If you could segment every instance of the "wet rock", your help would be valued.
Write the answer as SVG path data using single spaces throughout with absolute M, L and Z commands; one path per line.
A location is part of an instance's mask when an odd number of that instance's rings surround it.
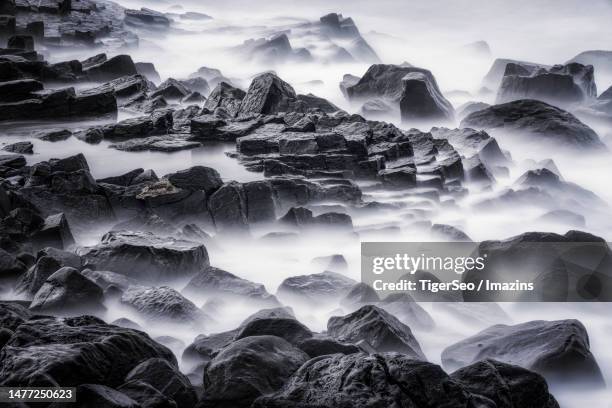
M 190 90 L 186 86 L 180 82 L 172 78 L 170 78 L 163 82 L 151 96 L 155 98 L 160 96 L 167 100 L 181 100 L 190 94 Z
M 144 329 L 140 325 L 133 321 L 129 319 L 125 318 L 120 318 L 115 320 L 111 323 L 111 324 L 122 327 L 137 330 L 144 331 Z
M 342 81 L 340 82 L 339 86 L 342 93 L 346 98 L 350 98 L 347 91 L 347 87 L 348 88 L 355 85 L 359 82 L 360 78 L 356 76 L 349 74 L 345 74 Z
M 20 80 L 0 82 L 0 102 L 12 102 L 19 101 L 34 97 L 33 93 L 43 90 L 43 85 L 41 82 L 31 79 Z
M 64 267 L 55 272 L 48 278 L 35 295 L 30 306 L 31 310 L 43 312 L 53 312 L 70 313 L 78 311 L 81 312 L 88 310 L 99 311 L 105 309 L 102 305 L 103 297 L 102 289 L 96 284 L 79 273 L 76 269 L 68 267 Z
M 580 102 L 586 99 L 595 98 L 597 94 L 594 79 L 594 70 L 592 66 L 586 66 L 576 63 L 565 65 L 556 65 L 546 70 L 542 68 L 532 73 L 513 63 L 508 63 L 497 96 L 496 103 L 502 103 L 514 100 L 525 99 L 536 99 L 555 104 L 565 105 Z
M 237 114 L 243 116 L 247 116 L 255 114 L 272 114 L 287 111 L 294 104 L 297 97 L 293 87 L 272 73 L 265 73 L 254 78 L 244 98 L 241 103 L 240 108 Z
M 601 150 L 605 148 L 598 136 L 592 129 L 583 123 L 570 113 L 543 102 L 532 100 L 519 100 L 499 105 L 495 105 L 473 113 L 464 118 L 461 123 L 461 127 L 471 127 L 483 129 L 502 129 L 515 132 L 522 132 L 533 135 L 543 142 L 549 142 L 576 149 L 592 149 Z
M 582 323 L 576 320 L 560 320 L 558 321 L 532 321 L 513 326 L 495 325 L 475 335 L 446 348 L 441 355 L 444 367 L 451 370 L 471 364 L 479 360 L 488 358 L 515 365 L 537 372 L 553 383 L 568 384 L 572 383 L 600 387 L 605 385 L 601 371 L 594 356 L 590 351 L 588 334 Z
M 109 271 L 101 271 L 88 269 L 84 269 L 81 274 L 97 284 L 99 286 L 105 291 L 111 288 L 116 288 L 122 291 L 126 291 L 128 288 L 137 284 L 136 280 L 127 277 L 121 274 Z
M 469 402 L 470 396 L 461 385 L 454 381 L 438 366 L 427 362 L 415 360 L 409 356 L 393 353 L 366 355 L 361 353 L 349 355 L 335 354 L 311 359 L 292 375 L 284 387 L 276 393 L 256 399 L 253 408 L 294 408 L 311 406 L 324 407 L 362 407 L 366 408 L 400 406 L 409 406 L 417 408 L 423 408 L 431 406 L 444 406 L 450 408 L 466 408 L 470 406 Z
M 33 145 L 32 143 L 28 141 L 29 142 L 18 142 L 4 146 L 2 150 L 8 151 L 13 153 L 24 154 L 33 154 Z
M 40 140 L 51 142 L 55 142 L 62 141 L 66 140 L 72 136 L 72 132 L 64 129 L 65 130 L 58 130 L 47 132 L 46 132 L 37 138 Z
M 208 266 L 204 268 L 193 277 L 182 292 L 189 296 L 216 296 L 244 298 L 271 304 L 277 304 L 276 299 L 266 291 L 264 285 L 255 283 L 239 277 L 221 269 Z
M 31 238 L 33 244 L 36 248 L 51 247 L 62 249 L 66 249 L 72 246 L 75 242 L 66 217 L 63 213 L 59 213 L 46 217 L 43 224 L 40 229 L 33 234 Z
M 329 337 L 312 337 L 304 340 L 297 344 L 298 348 L 308 354 L 310 358 L 313 358 L 325 355 L 341 353 L 346 355 L 355 353 L 359 353 L 362 351 L 356 346 L 351 344 L 341 343 Z
M 191 275 L 209 265 L 207 249 L 202 245 L 187 241 L 158 237 L 150 233 L 142 233 L 123 231 L 114 231 L 106 234 L 101 238 L 101 243 L 96 246 L 82 249 L 80 253 L 87 267 L 95 265 L 95 269 L 104 270 L 109 270 L 123 274 L 127 276 L 151 282 L 176 278 Z
M 188 169 L 172 173 L 166 176 L 169 181 L 175 186 L 179 188 L 191 190 L 204 190 L 208 194 L 212 194 L 221 187 L 223 183 L 219 174 L 215 169 L 203 166 L 195 166 Z
M 208 97 L 204 106 L 207 110 L 213 111 L 218 108 L 223 108 L 227 110 L 230 115 L 234 116 L 238 113 L 242 101 L 247 93 L 225 82 L 220 82 L 213 90 Z
M 488 402 L 492 402 L 496 408 L 519 406 L 531 406 L 539 408 L 559 408 L 558 403 L 548 390 L 548 386 L 544 378 L 535 373 L 520 367 L 493 360 L 483 360 L 456 371 L 449 376 L 463 386 L 469 392 L 484 398 Z
M 90 64 L 83 64 L 84 72 L 90 80 L 100 82 L 110 81 L 119 78 L 138 74 L 136 67 L 134 63 L 129 55 L 119 55 L 98 63 Z
M 16 286 L 15 291 L 18 293 L 24 293 L 31 296 L 37 293 L 46 280 L 54 273 L 64 267 L 69 267 L 77 269 L 81 269 L 81 259 L 73 253 L 60 250 L 53 248 L 47 248 L 38 252 L 36 262 L 20 279 Z
M 20 302 L 12 302 L 2 301 L 0 304 L 0 326 L 4 328 L 13 332 L 17 329 L 17 327 L 30 318 L 32 313 L 27 307 L 27 305 L 21 305 Z
M 160 408 L 164 407 L 171 408 L 178 408 L 178 407 L 175 401 L 167 397 L 154 387 L 142 381 L 135 380 L 126 383 L 117 388 L 120 392 L 124 394 L 133 400 L 138 402 L 139 406 L 155 408 Z
M 403 90 L 399 101 L 400 105 L 401 118 L 403 122 L 418 121 L 428 121 L 433 120 L 452 121 L 454 118 L 454 110 L 452 106 L 441 93 L 435 80 L 432 74 L 428 72 L 410 72 L 402 78 Z
M 149 320 L 155 322 L 164 321 L 170 323 L 189 323 L 198 325 L 203 323 L 208 318 L 200 309 L 174 289 L 166 286 L 151 288 L 136 286 L 127 289 L 123 294 L 121 298 L 121 302 L 134 308 Z
M 337 106 L 333 104 L 326 99 L 316 96 L 311 93 L 305 95 L 297 95 L 297 99 L 299 104 L 301 102 L 306 110 L 313 110 L 320 111 L 328 113 L 332 113 L 336 112 L 340 110 Z
M 159 74 L 156 69 L 153 63 L 143 62 L 136 62 L 135 67 L 138 73 L 138 74 L 142 75 L 152 82 L 156 84 L 160 83 L 161 79 Z
M 333 302 L 348 292 L 354 285 L 355 281 L 338 273 L 326 271 L 322 273 L 309 275 L 304 275 L 287 278 L 282 282 L 277 291 L 277 296 L 283 301 L 288 301 L 305 302 L 308 304 L 317 304 Z
M 530 74 L 542 68 L 547 68 L 548 66 L 540 64 L 509 59 L 501 59 L 497 58 L 493 63 L 490 69 L 483 79 L 483 85 L 491 89 L 498 89 L 504 76 L 508 64 L 513 64 L 518 67 L 524 72 Z
M 171 134 L 172 135 L 150 136 L 150 137 L 128 140 L 110 145 L 108 146 L 111 148 L 123 151 L 134 152 L 144 151 L 173 152 L 193 149 L 201 147 L 201 143 L 188 140 L 188 138 L 183 135 L 179 135 Z
M 173 365 L 165 359 L 157 358 L 151 358 L 141 363 L 132 369 L 126 376 L 125 381 L 127 383 L 134 381 L 141 381 L 150 385 L 159 391 L 168 398 L 175 401 L 178 407 L 192 408 L 196 404 L 197 396 L 195 391 L 186 377 Z
M 266 335 L 275 336 L 282 338 L 291 344 L 296 345 L 305 340 L 314 336 L 309 329 L 294 318 L 255 318 L 243 325 L 241 329 L 237 334 L 235 338 L 236 340 L 252 336 L 262 336 Z
M 129 371 L 141 362 L 149 358 L 163 358 L 176 366 L 176 361 L 170 350 L 152 341 L 145 333 L 106 324 L 98 318 L 86 316 L 59 319 L 41 316 L 25 322 L 16 328 L 14 336 L 9 341 L 0 356 L 0 381 L 7 386 L 76 386 L 82 384 L 95 383 L 111 387 L 119 386 Z
M 191 92 L 191 93 L 181 100 L 181 103 L 186 104 L 200 104 L 205 102 L 206 98 L 200 93 L 196 91 L 195 92 Z
M 34 40 L 32 36 L 28 35 L 15 35 L 8 38 L 7 44 L 7 48 L 19 49 L 31 51 L 34 50 Z
M 418 342 L 411 332 L 410 328 L 384 310 L 372 305 L 367 305 L 348 315 L 341 317 L 333 317 L 329 319 L 327 327 L 329 336 L 343 342 L 356 343 L 363 340 L 378 352 L 386 352 L 390 351 L 403 353 L 419 360 L 426 360 Z
M 274 336 L 257 336 L 243 338 L 233 343 L 217 354 L 207 367 L 204 376 L 204 387 L 206 391 L 198 407 L 225 407 L 229 405 L 236 407 L 249 407 L 257 397 L 276 391 L 281 388 L 287 379 L 308 359 L 307 355 L 284 340 Z
M 13 154 L 6 154 L 4 155 L 0 155 L 0 166 L 5 167 L 16 169 L 26 166 L 26 161 L 23 155 Z

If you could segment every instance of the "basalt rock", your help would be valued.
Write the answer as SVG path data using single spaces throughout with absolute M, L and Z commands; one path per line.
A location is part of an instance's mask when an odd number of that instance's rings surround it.
M 297 96 L 293 88 L 287 83 L 272 73 L 265 73 L 254 78 L 244 98 L 241 103 L 240 108 L 237 114 L 243 116 L 247 116 L 255 114 L 272 114 L 289 110 L 296 100 Z

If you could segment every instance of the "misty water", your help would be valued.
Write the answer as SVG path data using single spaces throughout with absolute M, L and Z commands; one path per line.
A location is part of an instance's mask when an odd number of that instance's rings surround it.
M 358 112 L 359 106 L 351 106 L 337 87 L 344 74 L 363 75 L 369 63 L 286 63 L 275 65 L 245 61 L 243 56 L 227 50 L 251 38 L 261 38 L 335 11 L 354 19 L 362 34 L 385 63 L 408 63 L 431 70 L 439 85 L 455 108 L 471 99 L 492 103 L 496 94 L 475 96 L 494 58 L 510 58 L 548 64 L 563 63 L 583 50 L 609 49 L 612 36 L 612 3 L 608 1 L 424 1 L 281 1 L 121 1 L 116 2 L 129 8 L 148 7 L 161 11 L 188 11 L 199 11 L 215 17 L 212 21 L 178 20 L 171 30 L 163 33 L 140 30 L 140 47 L 129 51 L 135 61 L 153 62 L 162 78 L 185 78 L 202 66 L 217 68 L 244 89 L 254 75 L 272 69 L 300 93 L 312 93 L 325 98 L 349 112 Z M 528 146 L 503 133 L 492 131 L 502 149 L 510 153 L 515 164 L 491 191 L 468 185 L 469 195 L 451 207 L 421 194 L 379 190 L 362 181 L 364 200 L 405 204 L 402 210 L 350 211 L 357 235 L 337 234 L 316 230 L 291 240 L 258 240 L 272 229 L 253 230 L 253 238 L 219 238 L 208 248 L 211 264 L 247 279 L 264 284 L 271 294 L 286 277 L 323 272 L 311 260 L 322 255 L 343 254 L 349 263 L 347 276 L 360 280 L 360 242 L 365 241 L 427 241 L 436 239 L 417 224 L 423 220 L 457 226 L 475 241 L 506 238 L 528 231 L 567 232 L 572 226 L 537 221 L 544 212 L 541 208 L 510 208 L 495 212 L 484 212 L 471 206 L 513 184 L 520 175 L 534 166 L 533 161 L 553 159 L 564 179 L 591 191 L 612 206 L 611 155 L 596 156 Z M 264 175 L 248 171 L 237 160 L 227 155 L 235 150 L 235 145 L 218 143 L 172 153 L 150 152 L 125 152 L 110 148 L 107 141 L 92 145 L 74 138 L 55 143 L 38 140 L 35 132 L 42 129 L 81 129 L 94 123 L 2 123 L 2 144 L 31 139 L 36 154 L 27 157 L 28 164 L 83 152 L 95 178 L 118 175 L 139 167 L 154 170 L 159 176 L 199 164 L 217 169 L 224 181 L 248 181 L 262 179 Z M 518 323 L 531 320 L 579 319 L 589 331 L 592 350 L 608 384 L 612 384 L 612 351 L 608 345 L 612 334 L 611 308 L 607 305 L 563 304 L 500 304 L 511 319 L 476 310 L 474 316 L 460 319 L 434 304 L 422 304 L 436 322 L 435 330 L 412 329 L 430 362 L 440 363 L 440 353 L 445 347 L 496 323 Z M 189 345 L 196 335 L 232 329 L 256 309 L 247 305 L 236 305 L 231 315 L 202 329 L 146 324 L 137 314 L 117 305 L 108 305 L 107 322 L 125 316 L 141 324 L 152 336 L 173 335 Z M 554 388 L 553 392 L 563 407 L 612 407 L 612 392 Z M 333 306 L 317 308 L 295 305 L 296 317 L 314 331 L 324 330 L 328 318 L 339 311 Z M 612 240 L 612 211 L 604 208 L 587 213 L 585 231 Z M 491 46 L 493 57 L 483 57 L 466 51 L 465 44 L 485 40 Z M 94 245 L 108 229 L 107 225 L 77 236 L 79 245 Z M 605 142 L 612 140 L 612 125 L 585 120 Z M 290 38 L 293 47 L 314 46 L 309 36 L 294 29 Z M 79 51 L 50 54 L 50 62 L 90 57 Z M 612 76 L 595 72 L 599 92 L 612 85 Z M 314 54 L 325 56 L 325 46 L 314 47 Z M 405 129 L 396 116 L 386 119 Z M 191 299 L 200 307 L 206 299 Z M 182 290 L 185 281 L 172 284 Z M 182 348 L 172 350 L 180 357 Z

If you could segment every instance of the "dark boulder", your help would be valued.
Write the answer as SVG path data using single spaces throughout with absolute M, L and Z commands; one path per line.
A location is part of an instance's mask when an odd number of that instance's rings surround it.
M 493 63 L 490 69 L 483 80 L 483 86 L 496 90 L 500 85 L 506 71 L 507 64 L 513 64 L 520 67 L 521 71 L 530 74 L 542 68 L 547 68 L 547 66 L 545 65 L 529 62 L 507 59 L 502 59 L 498 58 Z
M 191 275 L 209 265 L 207 249 L 202 245 L 187 241 L 159 237 L 149 233 L 142 233 L 123 231 L 106 233 L 102 238 L 101 243 L 96 246 L 82 249 L 80 253 L 86 266 L 95 266 L 95 269 L 114 271 L 135 278 L 150 282 L 172 279 Z
M 225 82 L 220 82 L 213 90 L 208 97 L 203 107 L 211 111 L 213 111 L 218 108 L 224 108 L 231 116 L 235 116 L 238 112 L 241 104 L 246 94 L 243 90 L 237 88 Z
M 188 169 L 166 175 L 166 178 L 175 186 L 182 189 L 193 190 L 204 190 L 209 195 L 213 193 L 221 187 L 223 183 L 219 174 L 215 169 L 209 167 L 199 166 L 195 166 Z
M 126 76 L 134 75 L 138 74 L 136 67 L 134 63 L 129 55 L 119 55 L 109 59 L 104 59 L 104 61 L 98 63 L 83 65 L 84 72 L 90 80 L 98 82 L 110 81 L 119 78 Z
M 152 93 L 151 97 L 155 98 L 160 96 L 169 101 L 176 100 L 181 100 L 190 94 L 190 90 L 182 83 L 170 77 L 169 79 L 160 84 L 158 88 Z
M 35 295 L 29 309 L 39 312 L 45 312 L 49 313 L 53 312 L 66 313 L 92 311 L 100 311 L 104 309 L 102 305 L 103 299 L 103 291 L 98 285 L 81 274 L 76 269 L 68 267 L 63 267 L 51 275 L 44 283 Z
M 18 142 L 7 145 L 1 149 L 12 153 L 23 154 L 33 154 L 33 145 L 30 141 L 26 141 L 24 142 Z
M 493 106 L 470 114 L 461 121 L 461 127 L 469 127 L 481 129 L 502 129 L 515 132 L 521 132 L 535 136 L 538 141 L 553 143 L 567 147 L 587 150 L 592 149 L 605 150 L 605 146 L 593 129 L 583 123 L 570 113 L 541 101 L 526 99 Z M 535 138 L 531 137 L 531 142 Z
M 423 121 L 452 121 L 454 118 L 454 108 L 450 103 L 442 94 L 434 78 L 430 73 L 418 72 L 412 72 L 402 77 L 403 89 L 399 102 L 402 121 L 406 122 Z
M 546 377 L 549 382 L 565 384 L 577 384 L 600 387 L 605 385 L 603 376 L 595 358 L 590 350 L 588 335 L 584 326 L 578 320 L 561 320 L 557 321 L 532 321 L 513 326 L 503 325 L 496 325 L 484 330 L 477 334 L 448 347 L 442 352 L 442 362 L 444 367 L 451 370 L 469 365 L 479 360 L 490 358 L 532 370 Z
M 204 385 L 205 393 L 197 406 L 202 407 L 225 407 L 230 406 L 238 408 L 249 407 L 254 400 L 263 395 L 279 390 L 290 376 L 303 364 L 308 360 L 308 356 L 303 352 L 282 339 L 274 336 L 255 336 L 244 338 L 234 342 L 217 354 L 206 368 L 204 379 Z
M 29 35 L 15 35 L 8 38 L 7 45 L 8 48 L 16 49 L 20 49 L 30 51 L 34 51 L 34 38 Z
M 309 329 L 294 318 L 277 318 L 259 318 L 253 319 L 242 326 L 241 330 L 237 334 L 235 338 L 236 340 L 252 336 L 259 336 L 268 335 L 280 337 L 292 344 L 296 345 L 307 339 L 311 338 L 313 334 Z
M 303 340 L 296 345 L 311 358 L 319 357 L 320 356 L 339 353 L 347 355 L 355 353 L 359 353 L 362 351 L 357 346 L 350 344 L 340 342 L 328 337 L 312 337 Z
M 333 317 L 329 319 L 327 326 L 328 334 L 339 341 L 351 343 L 365 342 L 378 352 L 399 352 L 420 360 L 426 360 L 418 342 L 408 327 L 386 311 L 375 306 L 367 305 L 348 315 L 341 317 Z
M 163 322 L 180 324 L 187 323 L 198 325 L 202 324 L 206 321 L 207 317 L 198 307 L 175 290 L 167 286 L 155 287 L 150 287 L 135 286 L 127 289 L 121 297 L 121 302 L 132 307 L 144 316 L 148 320 L 154 322 Z
M 293 88 L 273 73 L 265 73 L 254 78 L 244 98 L 241 103 L 238 115 L 245 116 L 256 114 L 272 114 L 289 111 L 294 104 L 297 96 Z
M 90 383 L 116 387 L 121 384 L 128 372 L 141 362 L 150 358 L 162 358 L 176 366 L 175 358 L 169 349 L 154 342 L 145 333 L 106 324 L 98 318 L 87 316 L 60 319 L 39 316 L 21 324 L 0 354 L 0 382 L 5 386 L 62 386 L 67 387 Z
M 162 13 L 144 7 L 139 10 L 129 9 L 125 9 L 125 23 L 131 25 L 139 27 L 153 26 L 164 27 L 168 27 L 170 24 L 170 19 Z
M 173 365 L 165 359 L 157 358 L 151 358 L 141 363 L 132 369 L 126 376 L 125 381 L 127 383 L 134 381 L 141 381 L 150 385 L 170 399 L 175 401 L 178 407 L 183 408 L 192 408 L 198 399 L 195 391 L 186 377 Z
M 545 379 L 538 374 L 517 366 L 504 363 L 493 360 L 483 360 L 456 371 L 450 375 L 452 379 L 464 387 L 468 392 L 487 399 L 494 403 L 493 407 L 500 408 L 526 407 L 541 408 L 559 408 L 558 403 L 548 390 L 548 386 Z
M 135 67 L 138 73 L 138 74 L 142 75 L 152 82 L 156 84 L 160 83 L 161 79 L 159 74 L 156 69 L 153 63 L 143 62 L 136 62 Z
M 43 90 L 43 84 L 37 80 L 29 79 L 20 80 L 0 82 L 0 102 L 14 102 L 34 97 L 33 93 Z
M 102 407 L 105 408 L 137 408 L 141 407 L 138 403 L 126 395 L 112 388 L 98 384 L 82 384 L 77 387 L 76 392 L 76 398 L 84 408 Z
M 415 360 L 408 356 L 396 353 L 387 353 L 371 355 L 357 353 L 346 355 L 340 354 L 326 355 L 311 359 L 298 370 L 277 393 L 258 398 L 252 408 L 356 407 L 363 408 L 392 407 L 404 407 L 425 408 L 432 407 L 463 408 L 474 407 L 469 402 L 470 396 L 461 385 L 454 381 L 436 364 Z
M 60 250 L 53 248 L 47 248 L 38 252 L 36 263 L 21 277 L 16 286 L 15 291 L 18 293 L 24 293 L 31 296 L 37 293 L 46 280 L 53 274 L 64 267 L 69 267 L 79 270 L 81 267 L 81 261 L 80 257 L 73 253 Z

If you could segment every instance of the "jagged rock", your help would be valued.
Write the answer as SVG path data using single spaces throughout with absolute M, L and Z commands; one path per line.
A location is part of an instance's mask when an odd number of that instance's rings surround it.
M 367 408 L 401 406 L 420 408 L 432 407 L 465 408 L 473 406 L 469 401 L 471 396 L 460 384 L 452 380 L 438 365 L 413 359 L 409 356 L 396 353 L 386 353 L 371 355 L 356 353 L 347 355 L 339 354 L 327 355 L 311 359 L 296 371 L 283 388 L 276 393 L 258 398 L 252 408 L 348 407 L 360 407 Z
M 173 322 L 178 323 L 190 323 L 198 325 L 202 323 L 208 318 L 200 309 L 174 289 L 166 286 L 156 287 L 151 288 L 147 287 L 135 286 L 127 289 L 123 294 L 121 298 L 121 302 L 134 308 L 149 320 L 155 322 L 164 321 L 169 323 Z
M 8 386 L 76 386 L 82 384 L 95 383 L 111 387 L 115 387 L 121 384 L 127 373 L 139 363 L 149 358 L 162 358 L 176 366 L 176 361 L 171 351 L 151 340 L 145 333 L 106 324 L 99 319 L 91 316 L 84 316 L 60 319 L 41 316 L 35 319 L 28 320 L 15 329 L 15 333 L 4 348 L 0 358 L 0 382 Z
M 303 352 L 282 339 L 274 336 L 256 336 L 244 338 L 234 342 L 217 354 L 206 368 L 204 379 L 204 387 L 207 391 L 197 406 L 204 407 L 225 407 L 229 405 L 237 408 L 250 406 L 257 397 L 276 391 L 281 388 L 290 375 L 308 360 L 308 356 Z
M 135 67 L 138 73 L 139 74 L 145 77 L 150 81 L 156 84 L 160 83 L 161 79 L 159 74 L 156 69 L 153 63 L 145 62 L 136 62 Z
M 346 98 L 349 98 L 348 91 L 347 93 L 347 88 L 351 87 L 357 84 L 360 80 L 360 78 L 356 76 L 349 74 L 345 74 L 342 81 L 340 82 L 339 86 L 342 93 Z
M 195 166 L 185 170 L 180 171 L 167 175 L 166 177 L 173 185 L 179 188 L 191 190 L 204 190 L 208 196 L 213 193 L 221 187 L 223 183 L 219 174 L 215 169 L 209 167 L 199 166 Z
M 213 112 L 217 108 L 225 108 L 231 116 L 235 116 L 238 112 L 242 101 L 245 97 L 246 93 L 240 89 L 236 88 L 225 82 L 220 82 L 213 90 L 208 97 L 203 107 Z
M 461 121 L 461 127 L 471 127 L 483 129 L 502 129 L 511 131 L 529 133 L 537 137 L 543 142 L 547 141 L 568 147 L 587 150 L 592 149 L 601 150 L 606 148 L 593 130 L 570 113 L 543 102 L 532 100 L 519 100 L 499 105 L 495 105 L 485 109 L 472 113 Z
M 264 285 L 258 284 L 236 276 L 228 272 L 221 269 L 209 266 L 206 267 L 193 277 L 182 292 L 190 296 L 215 296 L 244 298 L 271 304 L 277 304 L 276 299 L 266 291 Z
M 112 87 L 115 91 L 116 96 L 120 98 L 127 98 L 139 95 L 150 90 L 150 84 L 146 78 L 143 75 L 137 74 L 136 75 L 124 76 L 113 80 L 104 84 L 100 87 Z
M 40 229 L 31 236 L 32 243 L 36 248 L 51 247 L 65 249 L 73 245 L 75 241 L 64 213 L 59 213 L 46 217 L 43 224 Z
M 2 150 L 8 151 L 13 153 L 24 154 L 33 154 L 33 145 L 31 142 L 27 141 L 25 142 L 18 142 L 4 146 Z
M 406 122 L 415 121 L 426 121 L 433 120 L 452 121 L 454 118 L 454 110 L 452 106 L 442 94 L 432 74 L 427 71 L 422 72 L 411 72 L 402 77 L 403 89 L 399 102 L 402 121 Z
M 338 273 L 326 271 L 318 274 L 306 275 L 291 277 L 284 280 L 279 287 L 277 291 L 277 296 L 282 300 L 305 302 L 308 304 L 315 304 L 328 303 L 337 299 L 347 293 L 356 282 L 353 280 Z
M 586 99 L 595 98 L 597 94 L 594 79 L 594 70 L 592 66 L 586 66 L 576 63 L 565 65 L 556 65 L 548 69 L 541 68 L 534 72 L 530 72 L 513 63 L 508 63 L 497 96 L 496 103 L 502 103 L 514 100 L 525 99 L 536 99 L 555 104 L 570 104 L 580 102 Z
M 567 62 L 568 63 L 576 62 L 581 64 L 588 65 L 594 65 L 596 72 L 607 73 L 612 73 L 612 51 L 600 50 L 588 50 L 580 53 Z
M 179 81 L 180 83 L 190 91 L 199 93 L 203 95 L 208 95 L 211 91 L 207 81 L 201 77 L 191 77 L 193 78 L 186 79 Z
M 135 138 L 143 138 L 154 135 L 164 135 L 168 133 L 172 127 L 173 123 L 172 112 L 162 112 L 151 115 L 125 119 L 117 123 L 104 126 L 101 130 L 104 138 L 110 140 L 125 140 Z
M 68 130 L 64 129 L 62 130 L 56 130 L 48 132 L 45 132 L 40 136 L 37 138 L 40 140 L 51 142 L 55 142 L 62 141 L 66 140 L 72 136 L 72 132 Z
M 128 24 L 139 27 L 145 26 L 155 26 L 168 27 L 170 24 L 170 19 L 163 14 L 159 12 L 144 7 L 139 10 L 127 9 L 125 11 L 125 23 Z
M 313 336 L 312 332 L 309 329 L 294 318 L 255 318 L 243 325 L 240 331 L 236 334 L 235 341 L 246 337 L 255 336 L 261 336 L 268 335 L 280 337 L 292 344 L 297 345 L 301 342 Z
M 206 99 L 203 95 L 196 91 L 191 93 L 181 100 L 181 103 L 186 104 L 199 104 L 203 103 L 207 100 Z
M 184 98 L 190 94 L 189 89 L 185 85 L 178 81 L 172 78 L 165 81 L 158 87 L 156 91 L 152 93 L 151 97 L 155 98 L 160 96 L 167 100 L 180 100 Z
M 43 90 L 43 85 L 41 82 L 31 79 L 23 79 L 21 80 L 10 81 L 4 82 L 0 82 L 0 102 L 12 102 L 19 101 L 35 97 L 33 93 Z
M 29 309 L 39 312 L 52 312 L 69 313 L 77 311 L 82 312 L 89 310 L 97 311 L 105 309 L 102 305 L 103 297 L 103 290 L 95 283 L 79 273 L 76 269 L 68 267 L 63 267 L 51 275 L 44 283 L 35 295 Z
M 168 398 L 176 402 L 178 407 L 192 408 L 196 404 L 197 396 L 195 391 L 187 378 L 178 369 L 165 359 L 157 358 L 151 358 L 141 363 L 132 369 L 126 376 L 125 381 L 127 383 L 134 381 L 141 381 L 152 386 Z
M 297 96 L 293 88 L 287 83 L 272 73 L 264 73 L 254 78 L 244 98 L 241 103 L 240 108 L 237 114 L 243 116 L 247 116 L 255 114 L 274 114 L 280 112 L 287 111 L 294 102 Z
M 353 343 L 364 341 L 372 347 L 377 352 L 399 352 L 420 360 L 426 360 L 418 342 L 411 332 L 410 328 L 384 310 L 372 305 L 366 305 L 354 312 L 342 317 L 333 317 L 329 319 L 327 326 L 328 334 L 339 341 Z
M 488 358 L 519 366 L 537 372 L 553 383 L 569 384 L 573 382 L 598 387 L 605 386 L 602 374 L 595 358 L 590 351 L 588 335 L 582 323 L 576 320 L 560 320 L 558 321 L 532 321 L 513 326 L 496 325 L 484 330 L 477 334 L 448 347 L 442 353 L 442 362 L 444 367 L 451 370 L 469 365 L 479 360 Z
M 123 274 L 127 276 L 151 282 L 172 279 L 193 274 L 209 264 L 206 248 L 202 245 L 187 241 L 159 237 L 149 233 L 142 233 L 123 231 L 113 231 L 104 235 L 97 246 L 82 249 L 80 253 L 87 267 L 95 266 L 97 270 L 109 270 Z
M 376 53 L 368 43 L 363 38 L 354 22 L 351 18 L 344 18 L 341 14 L 331 13 L 320 18 L 320 23 L 322 34 L 333 39 L 339 39 L 343 44 L 347 44 L 348 50 L 344 50 L 347 55 L 351 57 L 350 62 L 354 61 L 352 57 L 363 62 L 375 63 L 381 61 Z M 348 61 L 342 58 L 340 61 L 336 60 L 338 62 Z
M 89 269 L 84 269 L 81 274 L 97 284 L 99 286 L 105 291 L 114 288 L 118 289 L 123 292 L 132 286 L 137 285 L 137 281 L 121 274 L 109 271 L 96 271 Z
M 25 293 L 31 296 L 35 295 L 47 279 L 54 273 L 64 267 L 70 267 L 79 270 L 81 267 L 81 259 L 73 253 L 60 250 L 53 248 L 47 248 L 38 252 L 36 262 L 20 279 L 15 288 L 16 293 Z
M 297 100 L 302 103 L 307 110 L 315 110 L 324 112 L 329 113 L 333 113 L 338 111 L 341 109 L 336 106 L 327 100 L 323 98 L 316 96 L 310 93 L 306 95 L 297 95 Z
M 129 55 L 119 55 L 107 60 L 97 63 L 89 65 L 83 64 L 84 72 L 90 80 L 100 82 L 109 81 L 126 76 L 129 76 L 138 74 L 136 67 L 134 63 Z

